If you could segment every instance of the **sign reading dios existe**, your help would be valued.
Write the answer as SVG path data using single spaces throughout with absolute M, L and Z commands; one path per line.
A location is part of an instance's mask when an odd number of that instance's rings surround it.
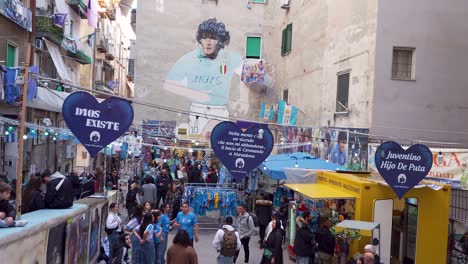
M 100 103 L 91 94 L 84 92 L 76 92 L 69 95 L 65 100 L 62 107 L 62 112 L 66 123 L 73 134 L 77 137 L 81 144 L 87 149 L 91 156 L 95 156 L 99 151 L 118 138 L 127 131 L 133 120 L 134 114 L 133 109 L 129 101 L 113 97 L 107 99 Z
M 394 191 L 400 199 L 412 188 L 420 182 L 427 175 L 431 168 L 433 160 L 431 151 L 427 146 L 420 144 L 416 144 L 405 150 L 397 143 L 392 141 L 387 141 L 379 146 L 376 151 L 375 160 L 376 167 L 381 175 Z

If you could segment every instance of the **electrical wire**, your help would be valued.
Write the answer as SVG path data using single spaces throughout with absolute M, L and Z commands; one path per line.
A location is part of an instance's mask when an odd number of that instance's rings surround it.
M 335 128 L 323 126 L 294 125 L 287 125 L 268 122 L 250 120 L 233 117 L 226 117 L 205 113 L 193 111 L 177 107 L 145 102 L 140 100 L 128 98 L 119 95 L 115 95 L 71 84 L 66 84 L 66 85 L 76 89 L 106 96 L 111 96 L 125 100 L 135 104 L 147 107 L 190 116 L 206 118 L 206 119 L 220 121 L 242 121 L 254 123 L 262 125 L 281 127 L 285 128 L 289 127 L 302 128 L 307 128 L 326 129 L 340 132 L 353 133 L 353 134 L 371 137 L 378 139 L 399 140 L 411 142 L 439 144 L 454 145 L 463 145 L 463 143 L 453 142 L 440 142 L 428 141 L 417 139 L 403 138 L 399 137 L 383 136 L 369 133 L 359 132 L 358 131 L 354 132 L 352 128 L 349 129 Z M 42 76 L 35 74 L 31 74 L 40 80 L 47 80 L 52 82 L 63 83 L 63 81 L 47 77 Z

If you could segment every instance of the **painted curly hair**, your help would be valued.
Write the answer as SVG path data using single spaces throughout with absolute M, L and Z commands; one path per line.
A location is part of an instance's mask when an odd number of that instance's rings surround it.
M 225 25 L 221 22 L 217 22 L 216 18 L 212 18 L 204 21 L 199 25 L 196 36 L 197 41 L 200 43 L 201 39 L 205 37 L 209 37 L 216 38 L 218 41 L 218 47 L 219 49 L 223 49 L 226 45 L 229 45 L 230 39 L 230 35 L 228 31 L 226 31 Z

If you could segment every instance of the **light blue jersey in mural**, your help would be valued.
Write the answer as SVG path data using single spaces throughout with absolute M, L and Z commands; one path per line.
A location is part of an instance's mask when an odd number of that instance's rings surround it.
M 237 53 L 227 50 L 220 50 L 215 60 L 206 57 L 199 48 L 186 54 L 175 63 L 167 76 L 166 81 L 175 81 L 183 83 L 186 87 L 196 91 L 209 92 L 209 101 L 200 101 L 194 98 L 191 102 L 208 105 L 219 106 L 223 106 L 227 105 L 230 92 L 231 79 L 235 71 L 240 74 L 240 68 L 242 64 L 242 57 Z

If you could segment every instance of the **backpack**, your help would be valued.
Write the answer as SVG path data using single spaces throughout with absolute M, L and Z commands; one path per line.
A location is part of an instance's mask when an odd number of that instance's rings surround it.
M 236 230 L 229 231 L 225 228 L 223 228 L 224 232 L 223 239 L 221 243 L 221 247 L 220 254 L 223 256 L 229 257 L 231 256 L 235 256 L 237 251 L 237 237 L 235 231 Z

